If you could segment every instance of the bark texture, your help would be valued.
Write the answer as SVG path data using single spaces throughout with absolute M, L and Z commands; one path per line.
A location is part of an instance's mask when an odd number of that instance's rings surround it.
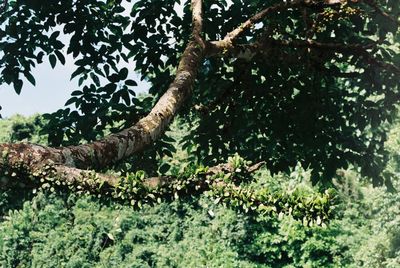
M 22 160 L 28 165 L 40 165 L 47 161 L 53 162 L 57 164 L 84 169 L 105 167 L 144 149 L 148 145 L 159 138 L 165 131 L 170 122 L 190 94 L 195 80 L 197 71 L 203 59 L 203 48 L 194 41 L 191 41 L 184 52 L 177 71 L 176 78 L 148 115 L 140 120 L 133 126 L 118 133 L 110 135 L 104 139 L 88 144 L 58 148 L 54 148 L 29 144 L 0 144 L 0 154 L 7 156 L 9 163 L 13 164 Z

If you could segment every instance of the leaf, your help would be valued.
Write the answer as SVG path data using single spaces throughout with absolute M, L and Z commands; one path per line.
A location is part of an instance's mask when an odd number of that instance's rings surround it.
M 44 52 L 42 51 L 40 51 L 36 57 L 36 59 L 38 63 L 42 63 L 43 61 Z
M 90 75 L 93 81 L 97 87 L 100 87 L 100 81 L 97 75 L 93 73 L 90 74 Z
M 113 74 L 107 77 L 107 78 L 110 82 L 115 83 L 119 82 L 120 78 L 118 74 Z
M 79 90 L 76 90 L 72 92 L 71 95 L 74 96 L 78 96 L 83 95 L 83 92 Z
M 76 71 L 73 72 L 70 79 L 71 80 L 75 77 L 84 72 L 85 72 L 85 71 L 84 67 L 80 66 L 81 67 L 78 67 Z
M 52 33 L 50 37 L 50 39 L 55 39 L 60 35 L 60 31 L 56 31 Z
M 169 170 L 171 166 L 169 164 L 165 163 L 163 163 L 159 168 L 159 172 L 162 174 L 164 174 L 169 171 Z
M 137 86 L 138 84 L 133 80 L 126 80 L 125 83 L 127 86 Z
M 49 57 L 49 60 L 52 68 L 54 69 L 56 65 L 56 60 L 57 62 L 56 56 L 53 54 L 52 53 Z
M 208 215 L 209 213 L 210 217 L 214 218 L 215 216 L 214 212 L 212 210 L 208 210 Z
M 131 102 L 129 93 L 127 93 L 129 92 L 124 90 L 121 95 L 122 98 L 126 104 L 126 105 L 130 106 Z
M 84 82 L 85 80 L 85 76 L 84 78 L 83 76 L 79 78 L 78 86 L 81 86 Z
M 56 50 L 55 53 L 57 57 L 62 64 L 63 65 L 65 65 L 66 61 L 64 56 L 60 51 Z
M 26 71 L 25 76 L 30 83 L 35 86 L 36 84 L 36 83 L 35 79 L 31 73 L 27 72 Z
M 14 82 L 14 88 L 15 92 L 19 95 L 21 92 L 23 84 L 23 81 L 19 79 L 18 80 Z
M 115 239 L 113 235 L 109 233 L 107 233 L 108 238 L 113 241 L 115 241 Z
M 78 99 L 77 97 L 73 97 L 69 99 L 65 104 L 65 106 L 67 106 L 76 102 Z
M 119 79 L 121 80 L 125 80 L 127 78 L 128 74 L 128 72 L 129 72 L 127 68 L 123 68 L 120 72 L 119 75 Z

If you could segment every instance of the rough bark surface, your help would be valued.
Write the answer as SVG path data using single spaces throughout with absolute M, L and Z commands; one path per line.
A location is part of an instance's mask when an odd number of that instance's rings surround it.
M 8 161 L 13 164 L 22 160 L 28 165 L 35 165 L 42 164 L 46 161 L 50 161 L 62 165 L 84 169 L 105 167 L 120 160 L 130 156 L 139 151 L 159 138 L 165 131 L 170 122 L 189 95 L 195 80 L 197 71 L 203 59 L 203 49 L 196 42 L 191 41 L 184 52 L 174 80 L 167 91 L 160 99 L 148 115 L 131 127 L 115 134 L 110 135 L 104 139 L 88 144 L 58 148 L 54 148 L 29 144 L 0 144 L 0 154 L 7 155 Z

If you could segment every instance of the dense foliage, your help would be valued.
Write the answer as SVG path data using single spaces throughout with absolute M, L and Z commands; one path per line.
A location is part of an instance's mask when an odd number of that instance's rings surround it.
M 399 98 L 399 41 L 397 20 L 400 9 L 397 0 L 373 1 L 344 1 L 339 5 L 324 7 L 323 1 L 314 0 L 303 6 L 283 9 L 268 16 L 236 40 L 235 44 L 248 44 L 254 41 L 260 42 L 266 47 L 250 60 L 226 53 L 223 57 L 209 57 L 199 71 L 199 78 L 190 107 L 197 106 L 196 112 L 183 109 L 184 119 L 194 125 L 183 144 L 185 148 L 197 147 L 192 152 L 206 165 L 218 163 L 235 152 L 252 161 L 264 160 L 272 172 L 286 170 L 300 161 L 304 167 L 312 167 L 314 179 L 329 180 L 338 168 L 345 168 L 351 163 L 361 167 L 364 174 L 373 178 L 375 184 L 384 182 L 381 172 L 387 158 L 383 146 L 386 136 L 382 124 L 393 119 L 396 103 Z M 132 124 L 149 111 L 153 101 L 163 94 L 174 76 L 179 56 L 190 37 L 191 18 L 189 1 L 180 2 L 176 0 L 128 1 L 66 0 L 60 1 L 9 1 L 9 8 L 0 15 L 1 83 L 13 84 L 17 94 L 22 90 L 24 78 L 35 84 L 32 69 L 47 56 L 52 66 L 65 63 L 65 52 L 75 57 L 76 70 L 71 77 L 79 79 L 79 87 L 73 91 L 67 107 L 47 116 L 49 123 L 47 128 L 50 143 L 54 145 L 77 143 L 82 139 L 93 140 L 102 135 L 107 128 L 115 131 Z M 204 37 L 206 41 L 219 39 L 257 12 L 282 1 L 222 1 L 206 0 L 204 4 Z M 151 83 L 150 98 L 136 98 L 134 90 L 137 83 L 131 79 L 133 71 L 139 72 L 142 77 Z M 173 150 L 165 141 L 156 145 L 158 154 L 162 155 Z M 302 40 L 311 40 L 323 46 L 306 47 Z M 153 159 L 146 170 L 154 170 L 155 152 L 145 159 Z M 135 63 L 129 70 L 122 62 Z
M 346 177 L 347 182 L 338 189 L 341 195 L 340 214 L 325 227 L 314 226 L 310 227 L 288 215 L 278 217 L 267 214 L 248 214 L 217 204 L 207 197 L 193 198 L 158 204 L 152 207 L 147 205 L 141 210 L 137 211 L 128 206 L 122 206 L 113 202 L 101 202 L 97 198 L 81 196 L 49 193 L 41 193 L 25 203 L 21 209 L 10 211 L 0 224 L 0 264 L 6 267 L 159 267 L 393 267 L 398 267 L 400 261 L 399 226 L 400 222 L 398 205 L 399 195 L 387 194 L 384 189 L 374 189 L 359 183 L 358 179 L 350 172 Z M 269 182 L 287 184 L 288 180 L 276 182 L 275 177 Z M 289 180 L 290 185 L 297 184 L 297 180 Z M 16 206 L 13 202 L 1 206 Z M 6 192 L 1 197 L 4 202 Z
M 178 199 L 144 204 L 141 210 L 128 204 L 105 198 L 100 199 L 95 196 L 41 188 L 38 192 L 17 186 L 0 190 L 0 266 L 10 267 L 219 267 L 397 267 L 400 263 L 400 225 L 399 194 L 388 193 L 385 188 L 373 188 L 354 170 L 341 170 L 335 180 L 335 207 L 331 202 L 333 213 L 323 225 L 310 224 L 292 214 L 282 213 L 271 213 L 267 211 L 247 212 L 240 208 L 216 199 L 212 192 L 190 196 L 182 196 Z M 270 175 L 266 169 L 259 171 L 252 182 L 255 189 L 268 189 L 272 193 L 295 193 L 306 198 L 319 194 L 320 190 L 310 183 L 310 171 L 297 166 L 290 174 Z M 390 138 L 386 145 L 393 160 L 386 171 L 393 179 L 397 188 L 400 171 L 397 160 L 400 144 L 396 134 L 400 128 L 395 126 L 389 134 Z M 188 166 L 187 155 L 178 151 L 173 166 L 177 173 L 182 174 L 179 164 Z M 11 129 L 13 124 L 32 120 L 17 117 L 1 122 Z M 179 139 L 179 131 L 175 130 L 171 135 Z
M 42 130 L 45 124 L 45 122 L 41 115 L 36 115 L 28 117 L 24 117 L 19 115 L 11 116 L 8 120 L 0 120 L 0 127 L 1 130 L 0 135 L 0 143 L 11 142 L 29 141 L 33 143 L 44 144 L 47 142 L 47 136 L 42 133 Z

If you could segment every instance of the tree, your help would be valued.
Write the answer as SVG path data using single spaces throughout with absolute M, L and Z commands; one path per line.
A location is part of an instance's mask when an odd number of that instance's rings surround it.
M 132 1 L 106 0 L 11 1 L 0 17 L 1 83 L 12 84 L 18 94 L 23 86 L 22 76 L 35 85 L 31 70 L 47 56 L 53 68 L 58 62 L 65 63 L 64 52 L 73 55 L 77 68 L 70 78 L 78 78 L 80 87 L 66 104 L 75 106 L 76 110 L 66 107 L 49 116 L 49 142 L 57 148 L 31 144 L 0 144 L 0 169 L 2 174 L 38 179 L 49 176 L 93 190 L 96 182 L 112 187 L 118 185 L 118 178 L 86 170 L 103 170 L 107 167 L 141 152 L 157 142 L 157 152 L 169 154 L 168 139 L 163 135 L 172 119 L 179 113 L 185 122 L 192 122 L 193 127 L 182 146 L 197 155 L 204 164 L 214 165 L 236 152 L 253 162 L 264 161 L 271 171 L 285 170 L 299 162 L 312 168 L 315 181 L 329 180 L 338 168 L 345 167 L 350 163 L 357 165 L 378 184 L 384 181 L 378 174 L 385 161 L 384 145 L 385 135 L 384 123 L 391 121 L 396 112 L 395 105 L 399 97 L 399 53 L 398 16 L 400 9 L 397 0 L 373 1 L 298 0 L 290 1 L 193 1 L 159 0 L 133 2 L 130 12 L 124 6 Z M 133 89 L 137 83 L 128 77 L 133 69 L 152 84 L 150 91 L 152 98 L 137 98 Z M 145 182 L 151 185 L 169 183 L 171 178 L 160 177 Z M 60 40 L 60 29 L 71 38 L 67 47 Z M 203 174 L 217 173 L 226 166 L 220 165 Z M 122 61 L 136 64 L 130 69 L 119 66 Z M 109 128 L 115 133 L 102 137 Z M 73 145 L 84 138 L 88 143 Z M 175 11 L 183 6 L 183 16 Z

